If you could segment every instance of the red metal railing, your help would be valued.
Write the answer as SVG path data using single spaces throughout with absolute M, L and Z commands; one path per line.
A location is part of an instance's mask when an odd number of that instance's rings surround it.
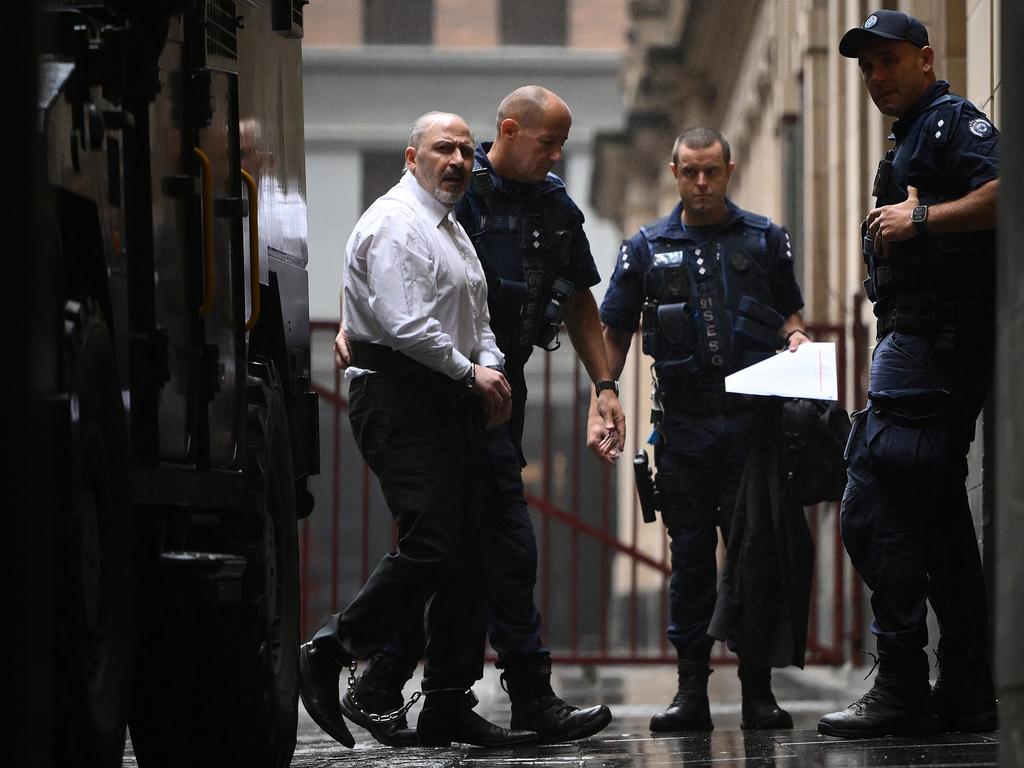
M 535 355 L 527 374 L 534 393 L 528 410 L 524 450 L 530 463 L 523 475 L 538 542 L 537 602 L 544 620 L 544 639 L 560 662 L 586 664 L 634 664 L 675 663 L 675 652 L 667 642 L 669 555 L 667 536 L 663 536 L 657 556 L 641 545 L 639 504 L 634 492 L 629 509 L 617 510 L 614 473 L 585 449 L 585 431 L 590 385 L 578 359 L 567 344 L 564 351 Z M 345 382 L 333 368 L 332 344 L 337 322 L 313 322 L 313 331 L 314 388 L 320 395 L 321 474 L 310 483 L 317 502 L 313 513 L 301 526 L 303 638 L 328 614 L 343 607 L 366 579 L 374 563 L 394 545 L 394 534 L 380 491 L 356 449 L 344 416 L 347 405 Z M 860 580 L 849 566 L 840 540 L 838 505 L 822 505 L 806 510 L 817 552 L 806 663 L 838 664 L 846 659 L 851 645 L 858 649 L 863 639 L 863 598 Z M 864 402 L 861 383 L 866 346 L 863 330 L 821 325 L 809 328 L 815 339 L 837 341 L 840 401 L 846 403 L 844 373 L 852 351 L 857 392 L 852 402 Z M 646 431 L 647 404 L 638 391 L 629 406 L 630 430 Z M 716 649 L 716 662 L 734 659 L 721 642 Z M 642 575 L 657 586 L 641 588 Z M 617 563 L 620 579 L 612 580 Z

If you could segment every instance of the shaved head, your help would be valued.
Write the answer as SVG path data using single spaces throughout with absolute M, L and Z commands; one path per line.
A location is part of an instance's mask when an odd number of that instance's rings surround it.
M 565 102 L 550 90 L 538 85 L 528 85 L 515 89 L 500 102 L 497 115 L 497 133 L 493 144 L 487 153 L 493 168 L 503 178 L 519 182 L 542 182 L 556 163 L 562 160 L 562 148 L 568 137 L 572 120 L 571 112 Z
M 534 127 L 540 123 L 548 111 L 555 110 L 569 112 L 568 108 L 564 101 L 553 92 L 539 85 L 527 85 L 516 89 L 506 96 L 499 104 L 496 123 L 500 134 L 502 122 L 507 119 L 515 119 L 522 127 Z

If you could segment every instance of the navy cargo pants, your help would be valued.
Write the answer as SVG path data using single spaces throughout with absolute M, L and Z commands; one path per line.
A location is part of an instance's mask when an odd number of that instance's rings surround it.
M 668 636 L 681 659 L 707 663 L 714 640 L 707 632 L 716 605 L 718 569 L 716 558 L 719 526 L 726 543 L 740 479 L 751 446 L 764 438 L 767 409 L 750 407 L 723 413 L 703 415 L 675 414 L 669 406 L 658 429 L 659 437 L 655 452 L 657 486 L 661 500 L 662 517 L 670 536 L 671 567 Z
M 931 603 L 940 628 L 939 653 L 973 649 L 986 654 L 988 622 L 982 566 L 965 486 L 968 448 L 974 434 L 974 425 L 991 385 L 992 361 L 990 348 L 949 349 L 932 336 L 891 333 L 878 342 L 871 365 L 868 407 L 855 415 L 848 448 L 848 482 L 842 503 L 841 520 L 843 541 L 854 565 L 872 591 L 873 628 L 882 649 L 913 651 L 927 646 L 926 601 Z

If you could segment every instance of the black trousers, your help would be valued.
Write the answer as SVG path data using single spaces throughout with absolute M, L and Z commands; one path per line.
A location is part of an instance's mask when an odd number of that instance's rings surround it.
M 485 626 L 486 572 L 482 558 L 481 535 L 483 495 L 480 483 L 485 465 L 481 441 L 483 414 L 478 401 L 465 389 L 437 374 L 410 379 L 375 373 L 356 378 L 350 387 L 349 416 L 355 439 L 367 464 L 378 477 L 385 500 L 398 527 L 397 548 L 381 560 L 362 589 L 341 613 L 333 615 L 313 638 L 314 645 L 338 643 L 348 655 L 365 659 L 382 649 L 402 623 L 425 615 L 426 656 L 423 689 L 467 688 L 482 676 Z
M 540 636 L 541 618 L 534 601 L 538 558 L 535 534 L 525 496 L 518 448 L 510 436 L 510 426 L 505 424 L 486 431 L 483 440 L 488 465 L 483 480 L 487 503 L 484 537 L 489 585 L 487 624 L 490 643 L 498 655 L 498 666 L 502 668 L 519 663 L 543 663 L 550 655 Z M 388 646 L 389 652 L 402 658 L 410 670 L 423 655 L 424 641 L 422 623 L 408 622 Z

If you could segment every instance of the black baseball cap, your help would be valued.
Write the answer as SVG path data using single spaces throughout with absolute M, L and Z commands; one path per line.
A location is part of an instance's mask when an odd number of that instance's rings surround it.
M 861 26 L 848 30 L 840 41 L 839 51 L 844 57 L 857 58 L 861 48 L 864 44 L 873 40 L 884 39 L 910 42 L 919 48 L 929 45 L 928 31 L 919 20 L 903 12 L 888 10 L 875 10 L 867 18 Z

